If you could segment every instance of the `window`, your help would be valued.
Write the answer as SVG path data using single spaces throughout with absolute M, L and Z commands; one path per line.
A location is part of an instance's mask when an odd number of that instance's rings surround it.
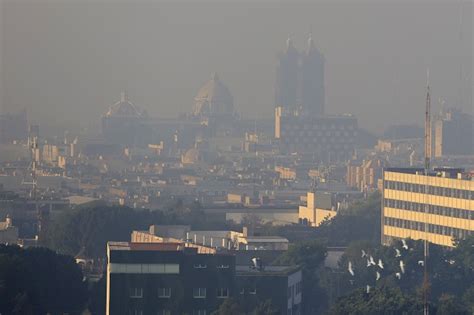
M 249 289 L 249 294 L 254 295 L 256 295 L 257 291 L 256 287 L 252 288 Z
M 228 298 L 229 296 L 229 292 L 228 288 L 218 288 L 217 291 L 217 298 Z
M 161 298 L 170 298 L 171 296 L 171 288 L 158 288 L 158 297 Z
M 196 298 L 206 298 L 206 288 L 194 288 L 193 291 L 193 297 Z
M 222 265 L 217 265 L 217 269 L 228 269 L 229 267 L 229 265 L 221 264 Z
M 130 288 L 130 298 L 142 298 L 143 296 L 143 288 L 133 287 L 135 288 Z
M 157 315 L 171 315 L 171 311 L 169 310 L 158 310 Z
M 203 269 L 207 268 L 207 265 L 205 264 L 194 264 L 194 268 L 197 269 Z

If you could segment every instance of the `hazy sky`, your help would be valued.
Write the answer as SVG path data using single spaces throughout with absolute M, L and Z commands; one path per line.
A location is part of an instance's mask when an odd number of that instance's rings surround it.
M 316 44 L 326 57 L 326 108 L 331 113 L 356 113 L 360 125 L 372 130 L 382 130 L 388 123 L 422 123 L 425 98 L 426 69 L 430 67 L 434 106 L 439 97 L 445 97 L 449 103 L 456 102 L 461 89 L 465 101 L 472 98 L 472 52 L 473 36 L 472 25 L 473 7 L 471 2 L 449 1 L 312 1 L 308 2 L 288 1 L 179 1 L 167 2 L 157 1 L 2 0 L 3 7 L 0 18 L 3 41 L 0 47 L 2 59 L 2 105 L 8 109 L 26 107 L 31 118 L 41 123 L 68 126 L 98 124 L 101 114 L 120 97 L 120 91 L 125 88 L 134 102 L 155 116 L 168 117 L 191 111 L 195 94 L 215 70 L 234 95 L 236 110 L 247 117 L 273 117 L 276 54 L 283 48 L 290 33 L 298 50 L 304 50 L 310 27 Z M 459 89 L 460 54 L 463 60 L 464 84 Z M 463 44 L 459 41 L 461 7 L 463 23 Z M 473 112 L 472 103 L 463 105 L 466 111 Z

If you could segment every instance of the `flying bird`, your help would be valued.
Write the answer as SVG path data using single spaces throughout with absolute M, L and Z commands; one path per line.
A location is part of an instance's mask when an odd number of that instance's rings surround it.
M 401 254 L 399 249 L 395 248 L 396 254 L 395 258 L 396 257 L 401 257 Z
M 378 281 L 379 280 L 381 276 L 379 272 L 377 270 L 376 275 L 376 281 Z
M 383 263 L 381 259 L 379 259 L 378 262 L 378 267 L 382 269 L 384 269 L 384 267 Z
M 371 265 L 371 263 L 369 259 L 367 259 L 367 267 L 370 267 Z
M 401 259 L 400 264 L 400 269 L 403 274 L 405 273 L 405 265 L 403 261 Z
M 365 250 L 361 250 L 362 256 L 361 254 L 361 258 L 363 258 L 367 256 L 367 252 L 366 254 Z
M 397 278 L 398 279 L 400 280 L 401 278 L 401 273 L 398 272 L 395 274 Z
M 348 270 L 351 275 L 354 276 L 354 272 L 352 267 L 352 263 L 353 262 L 349 261 L 348 266 Z
M 403 245 L 401 246 L 406 250 L 408 250 L 408 246 L 405 239 L 403 239 L 401 240 Z
M 368 259 L 370 259 L 370 263 L 373 265 L 377 265 L 376 264 L 374 260 L 373 256 L 369 256 L 371 257 Z
M 420 266 L 424 266 L 424 262 L 425 261 L 421 260 L 419 261 L 418 262 L 418 263 Z
M 367 294 L 371 293 L 370 292 L 371 287 L 368 285 L 367 284 L 366 289 Z

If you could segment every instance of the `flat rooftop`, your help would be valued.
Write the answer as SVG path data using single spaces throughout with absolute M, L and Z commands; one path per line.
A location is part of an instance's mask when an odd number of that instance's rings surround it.
M 469 180 L 474 180 L 474 172 L 466 172 L 464 168 L 447 168 L 441 167 L 439 168 L 434 168 L 428 172 L 427 176 L 433 177 L 448 178 L 452 179 Z M 390 167 L 388 168 L 384 168 L 384 172 L 391 172 L 408 174 L 419 175 L 425 176 L 424 168 L 415 167 L 399 168 L 394 168 Z
M 142 243 L 120 242 L 108 242 L 108 247 L 110 250 L 117 251 L 121 250 L 122 251 L 183 251 L 185 247 L 184 243 L 170 242 L 166 243 L 159 242 L 161 243 Z

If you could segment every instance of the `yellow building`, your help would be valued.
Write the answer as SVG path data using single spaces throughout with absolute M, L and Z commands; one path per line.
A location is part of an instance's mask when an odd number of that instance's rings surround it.
M 331 193 L 323 193 L 325 192 L 318 193 L 312 192 L 308 192 L 306 197 L 306 201 L 305 205 L 300 205 L 298 213 L 299 220 L 302 224 L 310 226 L 315 227 L 319 226 L 323 221 L 332 219 L 337 213 L 336 208 L 333 204 L 333 198 Z
M 453 247 L 453 239 L 462 239 L 469 235 L 474 234 L 474 180 L 461 169 L 436 169 L 425 176 L 423 169 L 407 168 L 389 168 L 384 170 L 383 176 L 382 215 L 381 221 L 382 233 L 382 244 L 390 244 L 392 239 L 407 238 L 426 240 L 432 243 L 444 246 Z M 425 232 L 425 222 L 427 226 Z

